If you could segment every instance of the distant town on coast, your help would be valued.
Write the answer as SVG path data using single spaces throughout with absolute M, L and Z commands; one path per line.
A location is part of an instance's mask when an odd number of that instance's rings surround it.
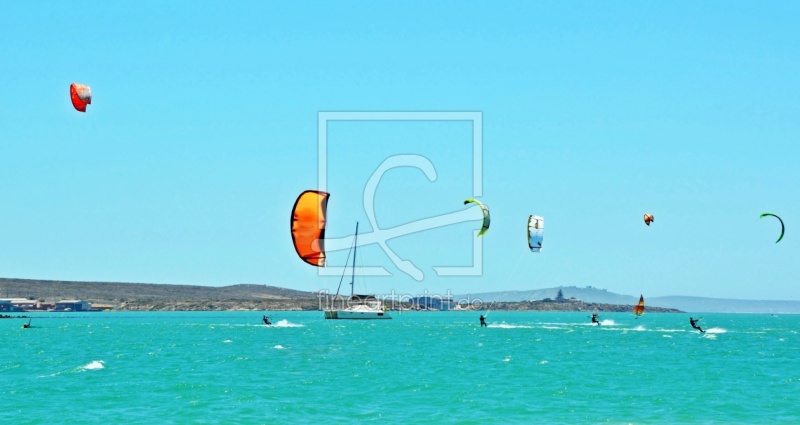
M 342 303 L 347 301 L 324 292 L 308 292 L 266 285 L 242 284 L 220 287 L 185 285 L 104 282 L 86 282 L 0 278 L 0 312 L 133 311 L 219 311 L 320 310 L 334 303 Z M 416 296 L 390 297 L 379 297 L 388 310 L 432 310 L 437 311 L 460 310 L 573 311 L 629 312 L 638 301 L 638 297 L 618 294 L 589 286 L 561 286 L 551 288 L 523 291 L 509 291 L 442 296 L 429 294 Z M 647 312 L 675 313 L 680 312 L 760 313 L 786 314 L 800 313 L 800 301 L 733 300 L 679 296 L 647 298 Z

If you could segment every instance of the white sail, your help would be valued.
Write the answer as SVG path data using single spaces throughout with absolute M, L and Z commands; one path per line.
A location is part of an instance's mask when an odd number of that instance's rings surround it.
M 531 215 L 528 221 L 528 237 L 529 247 L 532 252 L 540 252 L 542 248 L 543 240 L 544 221 L 543 217 Z

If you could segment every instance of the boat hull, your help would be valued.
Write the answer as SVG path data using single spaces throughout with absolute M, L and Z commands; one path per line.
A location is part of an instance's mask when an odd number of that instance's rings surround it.
M 392 319 L 391 315 L 383 311 L 362 311 L 340 310 L 326 310 L 324 313 L 325 319 L 352 320 L 381 320 Z

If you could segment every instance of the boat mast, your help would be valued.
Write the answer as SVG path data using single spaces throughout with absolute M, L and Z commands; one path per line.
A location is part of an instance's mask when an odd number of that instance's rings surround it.
M 351 298 L 354 294 L 354 279 L 356 263 L 357 244 L 358 228 L 358 223 L 357 221 L 354 240 L 353 252 L 353 256 L 354 260 L 353 263 L 353 267 L 351 279 Z

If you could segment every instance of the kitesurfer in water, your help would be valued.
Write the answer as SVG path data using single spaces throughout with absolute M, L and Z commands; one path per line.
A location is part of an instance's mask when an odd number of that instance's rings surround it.
M 269 320 L 269 316 L 268 318 L 265 314 L 263 317 L 263 321 L 265 325 L 271 325 L 271 322 Z
M 697 327 L 697 323 L 700 319 L 701 318 L 695 319 L 694 320 L 691 316 L 690 319 L 690 325 L 694 328 L 698 330 L 702 333 L 706 332 L 698 326 Z
M 598 320 L 599 316 L 597 313 L 593 313 L 591 317 L 592 323 L 596 323 L 597 325 L 601 325 L 601 324 Z
M 480 317 L 480 323 L 481 327 L 486 327 L 487 325 L 486 321 L 485 323 L 485 318 L 482 314 Z

